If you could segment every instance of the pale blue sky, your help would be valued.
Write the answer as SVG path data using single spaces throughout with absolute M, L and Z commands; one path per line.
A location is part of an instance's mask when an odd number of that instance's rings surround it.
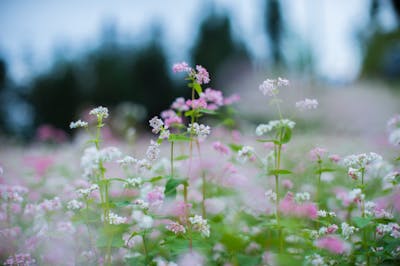
M 71 0 L 65 1 L 43 0 L 28 1 L 16 0 L 1 0 L 0 5 L 0 54 L 7 59 L 12 77 L 23 82 L 33 74 L 41 71 L 51 65 L 56 47 L 67 47 L 65 56 L 75 56 L 89 47 L 95 47 L 98 43 L 101 28 L 105 21 L 113 21 L 117 26 L 122 42 L 137 42 L 145 38 L 145 32 L 156 23 L 162 24 L 164 32 L 163 38 L 172 60 L 185 60 L 186 54 L 181 52 L 190 48 L 198 22 L 205 16 L 205 2 L 214 2 L 218 12 L 226 11 L 231 14 L 235 35 L 243 39 L 255 57 L 265 58 L 267 43 L 263 34 L 263 17 L 262 0 L 217 0 L 211 1 L 193 0 L 189 1 L 179 0 L 121 0 L 117 1 L 95 0 Z M 310 44 L 317 59 L 317 71 L 320 75 L 331 79 L 352 80 L 358 75 L 360 61 L 360 52 L 354 36 L 367 22 L 369 0 L 281 0 L 283 15 L 292 36 L 297 36 L 298 40 Z M 388 0 L 382 0 L 385 4 L 380 16 L 382 24 L 387 30 L 394 26 L 395 19 L 387 4 Z

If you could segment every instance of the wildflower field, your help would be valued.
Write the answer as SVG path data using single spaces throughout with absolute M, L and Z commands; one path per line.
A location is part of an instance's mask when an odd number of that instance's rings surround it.
M 237 95 L 226 96 L 220 91 L 209 88 L 210 76 L 205 68 L 198 65 L 194 68 L 183 62 L 174 65 L 172 71 L 187 82 L 192 98 L 177 98 L 168 109 L 149 121 L 147 134 L 137 134 L 129 141 L 111 137 L 109 127 L 113 118 L 113 111 L 101 106 L 90 110 L 75 121 L 66 121 L 76 133 L 72 143 L 45 145 L 33 145 L 28 148 L 19 149 L 8 146 L 0 153 L 0 260 L 5 265 L 155 265 L 159 266 L 238 265 L 400 265 L 400 149 L 400 114 L 381 118 L 388 121 L 385 137 L 390 145 L 386 150 L 365 152 L 363 147 L 349 145 L 353 150 L 345 151 L 324 148 L 324 141 L 330 143 L 328 137 L 319 141 L 318 146 L 312 139 L 296 141 L 296 128 L 302 125 L 293 114 L 286 114 L 281 105 L 285 100 L 281 92 L 295 86 L 286 79 L 278 77 L 260 81 L 259 88 L 247 88 L 275 109 L 272 120 L 264 119 L 252 130 L 238 127 L 236 121 L 238 114 L 235 110 L 241 103 Z M 298 113 L 317 112 L 319 101 L 312 98 L 298 99 L 294 106 Z M 357 143 L 353 138 L 348 143 Z

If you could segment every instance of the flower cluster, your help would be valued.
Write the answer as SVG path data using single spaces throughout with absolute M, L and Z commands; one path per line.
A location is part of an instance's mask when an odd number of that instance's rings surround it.
M 318 101 L 315 99 L 309 99 L 307 98 L 301 101 L 296 102 L 296 107 L 300 110 L 305 110 L 316 109 L 318 106 Z
M 256 131 L 256 135 L 260 136 L 267 133 L 272 131 L 275 130 L 283 128 L 288 128 L 293 129 L 296 123 L 288 119 L 283 119 L 281 120 L 275 120 L 271 121 L 267 124 L 261 124 L 257 126 Z
M 210 227 L 208 224 L 207 220 L 203 219 L 202 216 L 196 215 L 192 217 L 189 217 L 189 220 L 191 224 L 193 229 L 200 232 L 203 237 L 209 237 L 210 235 Z
M 202 124 L 199 124 L 195 122 L 195 123 L 189 125 L 187 129 L 188 132 L 198 137 L 203 140 L 204 139 L 211 133 L 210 127 L 206 125 Z
M 107 118 L 109 116 L 108 109 L 105 107 L 100 106 L 98 107 L 93 109 L 88 113 L 91 115 L 97 116 L 98 120 L 99 119 Z
M 279 92 L 278 88 L 281 87 L 285 86 L 289 86 L 289 81 L 286 79 L 279 77 L 277 78 L 279 79 L 267 79 L 259 86 L 259 90 L 265 95 L 272 96 L 270 97 L 276 96 Z

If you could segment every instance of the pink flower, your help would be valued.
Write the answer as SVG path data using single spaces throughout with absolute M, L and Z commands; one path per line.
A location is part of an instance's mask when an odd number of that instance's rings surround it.
M 166 119 L 165 118 L 164 124 L 165 122 L 166 127 L 170 127 L 171 125 L 182 124 L 182 118 L 178 116 L 173 116 L 175 117 L 170 117 Z
M 336 232 L 338 230 L 338 226 L 335 224 L 330 225 L 327 229 L 327 232 L 328 234 L 332 234 Z
M 229 148 L 220 142 L 218 141 L 217 141 L 213 143 L 213 148 L 217 151 L 222 154 L 227 155 L 229 154 Z
M 333 253 L 338 254 L 344 253 L 346 250 L 346 244 L 340 239 L 334 236 L 326 236 L 315 241 L 314 245 L 319 248 L 325 249 Z
M 176 100 L 172 103 L 171 108 L 176 110 L 179 111 L 185 111 L 189 110 L 189 107 L 186 105 L 185 100 L 183 97 L 178 97 L 180 98 L 176 98 Z
M 318 147 L 315 148 L 310 151 L 310 157 L 312 161 L 316 161 L 321 160 L 321 159 L 323 156 L 327 151 L 326 149 Z
M 207 88 L 204 93 L 201 94 L 200 97 L 205 99 L 208 102 L 214 103 L 217 106 L 221 106 L 225 103 L 224 102 L 223 96 L 221 91 L 210 89 L 212 88 Z
M 198 98 L 200 99 L 188 100 L 186 101 L 186 105 L 189 107 L 193 109 L 198 109 L 202 108 L 203 109 L 207 109 L 207 102 L 202 98 Z
M 341 160 L 341 157 L 339 155 L 335 154 L 331 155 L 330 154 L 329 158 L 332 162 L 337 163 Z
M 180 62 L 182 63 L 177 63 L 173 65 L 172 69 L 174 73 L 183 72 L 190 72 L 191 70 L 191 66 L 190 68 L 186 62 Z
M 298 203 L 294 201 L 294 197 L 292 192 L 288 192 L 283 200 L 280 202 L 279 207 L 280 212 L 281 212 L 286 215 L 290 215 L 300 217 L 315 219 L 318 217 L 317 213 L 318 211 L 317 206 L 313 203 L 308 202 Z
M 209 74 L 205 68 L 200 65 L 196 65 L 197 74 L 196 72 L 195 77 L 198 83 L 201 84 L 206 84 L 210 82 Z
M 293 188 L 293 184 L 291 180 L 287 179 L 286 179 L 282 181 L 282 184 L 285 189 L 291 189 Z
M 163 203 L 164 199 L 164 187 L 155 187 L 153 190 L 147 193 L 147 201 L 148 201 L 150 205 L 159 205 Z
M 231 94 L 233 95 L 224 98 L 224 103 L 222 104 L 226 105 L 230 105 L 239 101 L 240 100 L 240 96 L 237 94 Z

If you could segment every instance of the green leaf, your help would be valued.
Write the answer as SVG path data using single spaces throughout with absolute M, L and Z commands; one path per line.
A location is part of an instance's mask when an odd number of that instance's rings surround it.
M 177 192 L 176 189 L 180 184 L 184 184 L 186 181 L 182 179 L 178 179 L 170 178 L 167 182 L 165 188 L 165 196 L 170 197 L 176 197 Z
M 184 135 L 181 135 L 171 134 L 168 139 L 170 141 L 191 141 L 191 138 Z
M 163 176 L 155 176 L 157 177 L 153 177 L 147 181 L 153 183 L 163 179 Z
M 174 160 L 177 161 L 185 160 L 189 158 L 189 156 L 187 155 L 182 155 L 175 157 Z
M 129 201 L 118 201 L 116 202 L 112 202 L 112 204 L 113 204 L 117 207 L 124 207 L 129 205 L 132 203 Z
M 362 228 L 366 227 L 370 222 L 371 220 L 371 218 L 355 217 L 352 219 L 354 223 L 357 227 Z
M 318 169 L 314 172 L 317 174 L 319 174 L 325 172 L 333 172 L 337 170 L 330 168 L 321 168 L 323 169 Z
M 288 127 L 285 127 L 281 130 L 283 130 L 281 138 L 281 143 L 284 144 L 289 142 L 291 138 L 292 134 L 292 129 Z
M 283 169 L 273 169 L 269 171 L 268 174 L 271 175 L 284 175 L 291 174 L 293 173 L 289 170 Z
M 127 182 L 125 179 L 119 178 L 110 178 L 107 180 L 112 181 Z
M 278 145 L 279 143 L 280 145 L 280 141 L 279 140 L 271 139 L 257 139 L 258 142 L 273 142 L 273 143 Z
M 216 115 L 217 113 L 217 112 L 212 110 L 204 109 L 202 109 L 202 108 L 197 110 L 201 113 L 203 113 L 212 115 Z
M 198 94 L 199 96 L 202 92 L 202 90 L 201 85 L 195 82 L 193 83 L 193 87 Z
M 231 148 L 232 151 L 237 152 L 243 148 L 243 145 L 233 144 L 235 143 L 231 143 L 227 145 Z

